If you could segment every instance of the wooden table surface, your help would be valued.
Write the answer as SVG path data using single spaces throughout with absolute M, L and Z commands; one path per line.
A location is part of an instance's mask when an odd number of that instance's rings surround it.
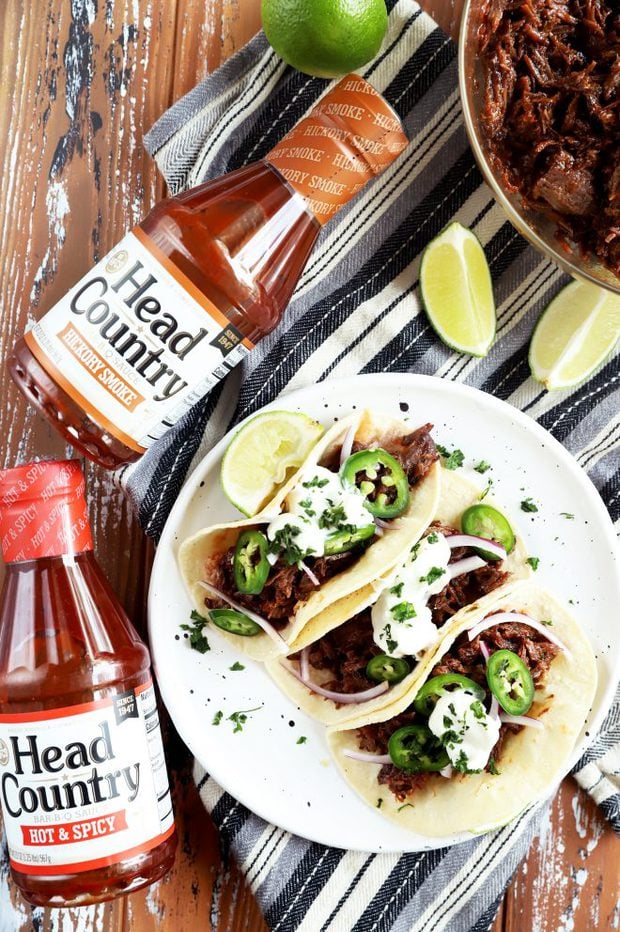
M 164 194 L 164 184 L 142 146 L 142 135 L 168 106 L 251 37 L 260 26 L 259 0 L 1 0 L 0 5 L 0 222 L 2 229 L 0 345 L 3 362 L 29 318 L 46 310 Z M 149 889 L 98 907 L 59 911 L 33 910 L 22 901 L 4 866 L 0 866 L 0 932 L 19 930 L 179 930 L 202 929 L 260 932 L 266 928 L 257 906 L 235 864 L 222 864 L 215 830 L 199 802 L 191 780 L 188 754 L 169 725 L 166 744 L 173 777 L 180 844 L 176 864 L 169 877 Z M 588 798 L 567 778 L 554 804 L 551 819 L 510 886 L 493 931 L 534 932 L 618 928 L 620 923 L 619 844 Z M 97 553 L 111 582 L 142 633 L 145 629 L 146 592 L 153 552 L 108 473 L 86 463 L 91 515 Z M 1 366 L 0 463 L 8 466 L 41 455 L 71 455 L 58 435 L 25 404 Z M 445 28 L 456 35 L 460 0 L 424 0 L 423 4 Z

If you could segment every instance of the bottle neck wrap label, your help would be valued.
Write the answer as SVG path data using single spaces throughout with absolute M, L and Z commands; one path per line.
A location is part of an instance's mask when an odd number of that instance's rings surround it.
M 398 116 L 388 103 L 366 80 L 351 73 L 343 79 L 314 106 L 309 115 L 298 123 L 266 157 L 266 161 L 275 167 L 297 193 L 306 200 L 309 209 L 320 224 L 324 224 L 372 178 L 389 166 L 409 143 Z
M 69 555 L 93 549 L 93 545 L 85 499 L 85 484 L 81 466 L 78 460 L 42 461 L 0 471 L 0 541 L 5 562 L 13 563 L 63 555 Z

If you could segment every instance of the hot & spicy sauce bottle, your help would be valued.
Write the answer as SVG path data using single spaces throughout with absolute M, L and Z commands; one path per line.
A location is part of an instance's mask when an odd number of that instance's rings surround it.
M 109 469 L 135 459 L 224 377 L 281 319 L 323 224 L 399 155 L 408 143 L 399 118 L 378 92 L 359 75 L 349 75 L 328 92 L 265 159 L 159 203 L 146 217 L 16 344 L 10 364 L 12 376 L 28 399 L 40 409 L 81 453 Z
M 0 472 L 0 537 L 7 571 L 0 603 L 0 799 L 13 879 L 29 903 L 44 906 L 85 905 L 135 890 L 162 877 L 173 864 L 176 842 L 173 813 L 147 649 L 127 618 L 94 558 L 85 502 L 83 473 L 77 461 L 34 463 Z

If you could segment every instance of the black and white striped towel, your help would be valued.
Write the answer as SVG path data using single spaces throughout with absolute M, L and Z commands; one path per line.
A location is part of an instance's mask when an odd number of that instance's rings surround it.
M 529 378 L 526 347 L 537 315 L 566 280 L 556 266 L 531 249 L 513 229 L 483 183 L 465 136 L 459 103 L 455 46 L 411 0 L 390 0 L 390 29 L 382 54 L 363 72 L 403 117 L 411 142 L 404 154 L 324 229 L 283 322 L 238 369 L 123 477 L 147 534 L 157 538 L 188 471 L 229 427 L 287 389 L 358 372 L 415 371 L 475 385 L 529 413 L 563 442 L 588 472 L 617 522 L 620 515 L 620 374 L 617 354 L 585 385 L 571 392 L 548 394 Z M 327 848 L 293 836 L 257 818 L 227 794 L 197 766 L 196 777 L 204 801 L 220 831 L 224 846 L 232 851 L 251 883 L 273 932 L 333 930 L 375 932 L 386 930 L 483 930 L 490 926 L 509 878 L 526 851 L 547 807 L 526 814 L 509 827 L 459 846 L 420 854 L 372 855 Z M 145 141 L 174 193 L 260 158 L 308 111 L 327 84 L 286 68 L 260 35 L 162 116 Z M 487 359 L 455 355 L 437 341 L 421 311 L 417 287 L 420 251 L 454 217 L 477 232 L 492 269 L 498 312 L 497 341 Z M 592 794 L 616 829 L 620 829 L 620 705 L 618 701 L 597 741 L 576 768 L 576 779 Z

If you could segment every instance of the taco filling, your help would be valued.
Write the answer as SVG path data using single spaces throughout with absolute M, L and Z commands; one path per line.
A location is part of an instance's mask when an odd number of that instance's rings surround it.
M 543 728 L 544 722 L 531 714 L 535 690 L 543 685 L 551 663 L 564 646 L 541 622 L 515 611 L 502 611 L 489 615 L 472 629 L 462 632 L 435 666 L 408 709 L 387 721 L 365 725 L 356 730 L 359 753 L 344 751 L 345 756 L 382 764 L 377 777 L 379 784 L 387 786 L 399 802 L 406 801 L 431 780 L 481 772 L 499 773 L 506 740 L 526 727 Z
M 262 628 L 251 619 L 253 614 L 277 629 L 285 627 L 303 602 L 325 582 L 350 568 L 377 539 L 398 525 L 398 517 L 408 509 L 411 491 L 427 475 L 439 457 L 430 433 L 432 425 L 428 424 L 404 436 L 391 437 L 380 447 L 374 443 L 366 447 L 352 441 L 352 433 L 303 475 L 287 497 L 285 511 L 242 531 L 234 547 L 206 559 L 207 593 L 204 601 L 212 621 L 232 633 L 247 635 L 257 634 Z M 242 613 L 244 608 L 251 613 L 249 618 Z M 231 611 L 232 603 L 239 608 Z
M 346 694 L 362 693 L 379 682 L 398 683 L 412 671 L 423 654 L 437 643 L 441 626 L 457 612 L 505 583 L 509 576 L 501 556 L 501 548 L 483 558 L 478 556 L 479 548 L 461 542 L 469 539 L 457 529 L 434 522 L 427 533 L 411 550 L 406 561 L 385 583 L 374 604 L 325 634 L 316 641 L 290 657 L 301 666 L 309 665 L 309 676 L 306 683 L 311 688 L 312 670 L 324 672 L 321 682 L 323 690 Z

